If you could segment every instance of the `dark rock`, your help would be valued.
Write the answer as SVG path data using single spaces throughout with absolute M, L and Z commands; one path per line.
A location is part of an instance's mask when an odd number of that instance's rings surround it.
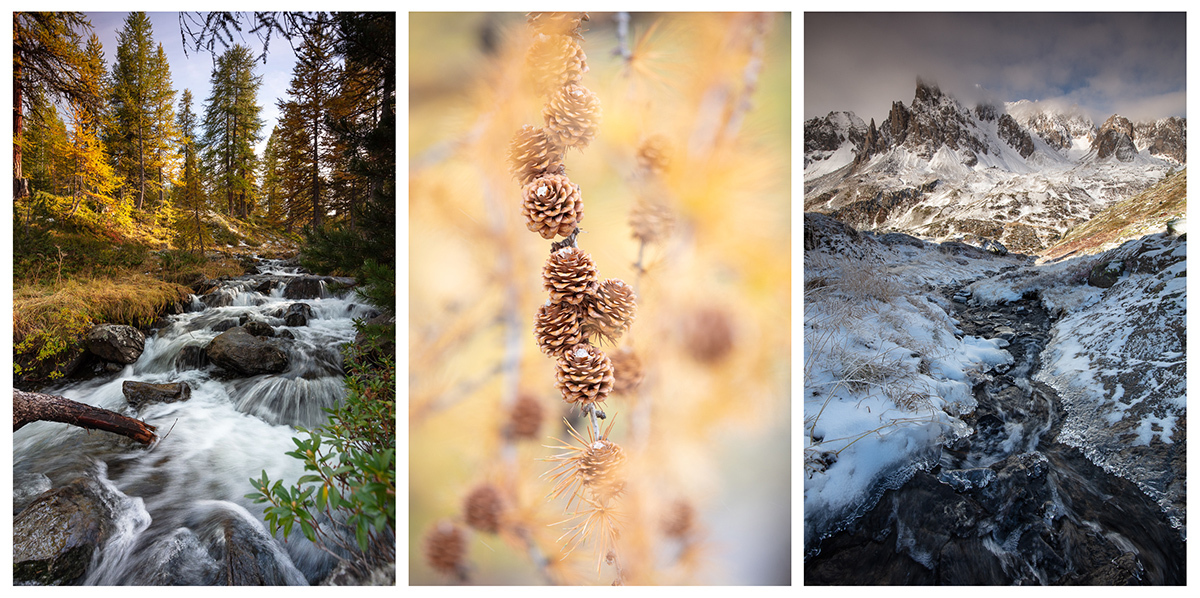
M 286 286 L 283 293 L 284 297 L 288 299 L 314 299 L 322 297 L 323 290 L 324 286 L 322 277 L 305 275 L 293 278 Z
M 187 345 L 182 348 L 176 356 L 174 362 L 175 369 L 181 371 L 192 369 L 199 369 L 204 367 L 209 364 L 206 351 L 206 347 L 202 345 Z
M 163 384 L 157 384 L 128 380 L 123 382 L 122 387 L 123 394 L 131 405 L 139 409 L 148 404 L 155 403 L 167 403 L 185 401 L 190 399 L 191 389 L 189 385 L 183 382 Z
M 244 328 L 253 335 L 263 337 L 271 337 L 275 336 L 275 331 L 270 325 L 263 322 L 251 321 L 243 325 Z
M 941 252 L 949 255 L 966 257 L 978 259 L 990 259 L 992 254 L 979 248 L 969 244 L 957 241 L 946 241 L 939 244 L 938 249 Z
M 234 296 L 233 294 L 222 288 L 218 287 L 214 287 L 200 297 L 201 301 L 210 308 L 224 307 L 232 305 Z
M 1127 162 L 1132 161 L 1137 152 L 1133 139 L 1134 131 L 1133 127 L 1129 120 L 1118 115 L 1113 115 L 1101 127 L 1093 144 L 1097 152 L 1097 158 L 1103 159 L 1114 155 L 1118 161 Z
M 1092 268 L 1088 278 L 1088 284 L 1095 287 L 1102 288 L 1109 288 L 1113 286 L 1121 275 L 1124 268 L 1122 262 L 1101 260 L 1096 263 Z
M 238 326 L 239 322 L 236 320 L 231 319 L 227 319 L 217 323 L 210 327 L 211 331 L 222 332 Z
M 1012 147 L 1024 158 L 1028 158 L 1034 151 L 1034 146 L 1031 137 L 1028 132 L 1019 125 L 1012 116 L 1005 114 L 999 117 L 998 126 L 998 133 L 1001 138 Z
M 247 519 L 247 514 L 222 505 L 214 505 L 210 511 L 195 514 L 186 521 L 187 527 L 195 532 L 197 543 L 201 545 L 217 568 L 215 579 L 209 580 L 214 584 L 239 586 L 294 585 L 309 583 L 286 558 L 280 558 L 281 553 L 275 541 L 259 522 Z M 212 575 L 212 565 L 207 565 L 194 573 L 188 577 L 204 578 Z
M 113 529 L 112 513 L 106 502 L 99 484 L 89 478 L 80 478 L 66 486 L 44 493 L 15 517 L 13 532 L 14 581 L 51 585 L 70 584 L 84 575 L 96 550 L 104 544 Z
M 144 350 L 145 340 L 145 335 L 137 329 L 130 326 L 107 324 L 102 324 L 92 328 L 87 335 L 85 340 L 89 351 L 104 360 L 117 363 L 130 364 L 135 363 Z
M 288 367 L 288 357 L 284 351 L 264 340 L 253 335 L 242 327 L 236 327 L 223 332 L 211 341 L 206 350 L 208 358 L 214 363 L 226 370 L 248 375 L 279 373 Z
M 290 326 L 306 326 L 308 322 L 313 316 L 312 308 L 308 304 L 302 303 L 293 303 L 287 307 L 287 309 L 283 316 L 285 325 Z
M 1149 140 L 1148 149 L 1151 154 L 1172 159 L 1182 164 L 1186 162 L 1186 120 L 1179 117 L 1170 117 L 1147 124 L 1140 124 L 1135 127 L 1135 134 L 1139 139 Z
M 294 334 L 290 330 L 284 329 L 279 331 L 276 335 L 277 337 L 287 339 L 294 340 L 295 338 Z
M 272 290 L 279 284 L 282 284 L 277 281 L 272 279 L 264 281 L 255 287 L 255 291 L 265 295 L 269 295 Z

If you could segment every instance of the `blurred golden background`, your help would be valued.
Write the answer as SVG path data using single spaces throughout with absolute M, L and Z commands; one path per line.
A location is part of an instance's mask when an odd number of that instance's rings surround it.
M 632 353 L 640 363 L 617 372 L 640 371 L 641 383 L 608 396 L 605 425 L 628 459 L 628 483 L 620 504 L 614 564 L 589 541 L 564 556 L 571 520 L 566 496 L 551 500 L 553 463 L 545 460 L 573 444 L 564 417 L 588 440 L 588 419 L 560 399 L 553 361 L 539 350 L 533 334 L 536 311 L 546 300 L 541 274 L 551 243 L 525 228 L 520 186 L 508 170 L 507 149 L 522 125 L 542 126 L 544 98 L 529 85 L 525 57 L 533 35 L 523 13 L 411 13 L 409 17 L 409 300 L 410 584 L 786 584 L 791 582 L 791 359 L 791 19 L 789 14 L 660 13 L 591 13 L 581 32 L 588 70 L 580 83 L 599 96 L 603 116 L 594 141 L 565 155 L 566 175 L 581 188 L 585 211 L 576 243 L 594 259 L 600 278 L 619 278 L 636 289 L 638 318 L 617 344 L 601 347 L 611 355 Z M 528 437 L 516 429 L 540 423 Z

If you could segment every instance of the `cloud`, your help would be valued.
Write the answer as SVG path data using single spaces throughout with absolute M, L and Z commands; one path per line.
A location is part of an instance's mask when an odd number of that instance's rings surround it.
M 1185 15 L 1181 13 L 1128 14 L 1106 13 L 973 13 L 951 14 L 805 13 L 804 104 L 805 119 L 835 110 L 851 110 L 865 119 L 884 119 L 893 101 L 911 102 L 917 76 L 937 82 L 942 89 L 970 106 L 983 99 L 1008 101 L 1064 98 L 1090 112 L 1110 112 L 1118 107 L 1134 107 L 1148 118 L 1187 114 L 1182 100 L 1185 88 Z

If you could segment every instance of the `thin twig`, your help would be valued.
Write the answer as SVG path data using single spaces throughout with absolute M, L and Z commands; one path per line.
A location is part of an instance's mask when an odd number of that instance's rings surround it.
M 630 16 L 628 12 L 621 11 L 615 14 L 614 19 L 616 22 L 616 33 L 618 45 L 614 50 L 613 54 L 621 57 L 627 63 L 631 62 L 632 56 L 628 41 Z

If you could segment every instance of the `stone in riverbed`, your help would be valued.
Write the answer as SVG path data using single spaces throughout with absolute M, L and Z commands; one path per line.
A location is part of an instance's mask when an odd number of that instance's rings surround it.
M 248 375 L 279 373 L 288 367 L 288 357 L 284 351 L 264 339 L 255 336 L 242 327 L 236 327 L 223 332 L 211 341 L 207 348 L 208 358 L 223 369 Z
M 13 539 L 14 581 L 50 585 L 70 584 L 84 575 L 95 551 L 104 544 L 112 530 L 112 514 L 99 483 L 87 478 L 80 478 L 68 485 L 42 494 L 14 518 Z
M 102 324 L 92 328 L 87 335 L 85 341 L 89 351 L 105 361 L 126 364 L 131 364 L 137 361 L 144 349 L 145 343 L 145 335 L 139 330 L 130 326 L 107 324 Z
M 122 391 L 128 402 L 136 408 L 140 408 L 148 404 L 186 401 L 190 398 L 191 390 L 190 386 L 182 382 L 166 384 L 157 384 L 128 380 L 123 382 Z

